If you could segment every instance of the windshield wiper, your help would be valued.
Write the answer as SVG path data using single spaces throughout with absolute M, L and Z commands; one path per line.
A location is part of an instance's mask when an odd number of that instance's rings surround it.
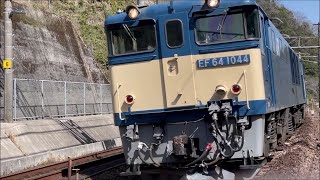
M 219 24 L 217 30 L 218 31 L 220 32 L 220 37 L 222 40 L 222 31 L 226 18 L 228 14 L 228 10 L 230 9 L 226 9 L 224 12 L 224 15 Z
M 133 41 L 136 41 L 136 38 L 135 37 L 129 28 L 126 24 L 122 24 L 123 28 L 125 29 L 127 33 Z

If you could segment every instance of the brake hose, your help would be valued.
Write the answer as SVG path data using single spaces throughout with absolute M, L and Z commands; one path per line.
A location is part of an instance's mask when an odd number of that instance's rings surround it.
M 224 157 L 229 158 L 233 156 L 235 152 L 231 146 L 231 143 L 228 141 L 226 139 L 222 134 L 218 126 L 217 122 L 217 118 L 214 117 L 218 117 L 216 116 L 218 115 L 214 114 L 213 119 L 215 127 L 216 130 L 218 134 L 221 138 L 224 144 L 225 144 L 230 148 L 231 152 L 232 153 L 228 155 L 224 154 L 224 153 L 221 148 L 219 143 L 215 136 L 214 135 L 214 139 L 217 145 L 218 146 L 221 153 Z
M 212 145 L 211 144 L 207 144 L 205 151 L 200 155 L 202 156 L 200 156 L 195 160 L 185 166 L 186 167 L 187 167 L 196 163 L 200 161 L 204 160 L 204 159 L 209 153 L 212 148 Z
M 143 159 L 145 158 L 142 158 L 142 152 L 141 151 L 144 145 L 145 146 L 146 146 L 148 150 L 149 148 L 145 143 L 141 142 L 138 144 L 137 151 L 138 149 L 138 155 L 142 162 L 148 165 L 152 165 Z
M 216 144 L 218 149 L 223 157 L 228 158 L 232 157 L 234 155 L 234 151 L 230 149 L 231 151 L 232 152 L 228 155 L 224 153 L 216 137 L 217 136 L 213 136 L 213 138 Z
M 218 154 L 216 158 L 214 158 L 216 159 L 208 163 L 204 163 L 208 166 L 210 166 L 216 164 L 220 159 L 221 161 L 221 158 L 219 154 Z
M 231 146 L 230 144 L 230 147 L 231 149 L 236 152 L 240 151 L 243 147 L 244 143 L 244 126 L 242 126 L 241 129 L 241 142 L 240 146 L 237 147 L 239 148 L 233 149 Z
M 224 114 L 225 115 L 226 127 L 226 139 L 228 139 L 229 135 L 229 127 L 228 114 L 226 111 Z
M 138 155 L 142 162 L 148 165 L 150 165 L 150 163 L 146 162 L 142 157 L 141 149 L 138 149 Z
M 152 152 L 153 148 L 153 144 L 151 144 L 149 151 L 149 155 L 151 160 L 154 164 L 153 165 L 157 167 L 160 167 L 160 164 L 154 160 Z

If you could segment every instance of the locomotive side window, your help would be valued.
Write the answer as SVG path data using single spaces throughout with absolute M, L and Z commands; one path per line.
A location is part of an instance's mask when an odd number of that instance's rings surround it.
M 168 47 L 173 48 L 181 47 L 183 43 L 183 37 L 182 22 L 179 20 L 171 20 L 166 23 L 166 38 Z
M 290 51 L 290 62 L 291 66 L 292 80 L 293 84 L 300 85 L 300 71 L 298 63 L 299 63 L 298 59 L 299 59 L 297 55 L 291 50 Z
M 261 33 L 260 31 L 261 35 L 261 41 L 260 41 L 261 43 L 261 47 L 263 55 L 265 55 L 265 46 L 264 42 L 265 44 L 264 39 L 264 19 L 261 15 L 260 17 L 260 21 Z
M 281 43 L 281 39 L 280 38 L 276 38 L 276 55 L 280 56 Z
M 245 13 L 245 17 L 247 26 L 246 25 L 247 31 L 247 38 L 254 38 L 259 37 L 259 21 L 257 20 L 259 16 L 258 17 L 258 12 L 255 8 L 252 12 Z
M 272 47 L 272 51 L 275 55 L 276 53 L 276 45 L 275 34 L 273 30 L 271 30 L 271 37 Z

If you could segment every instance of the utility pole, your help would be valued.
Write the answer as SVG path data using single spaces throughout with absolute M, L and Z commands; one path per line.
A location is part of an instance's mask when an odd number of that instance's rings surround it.
M 319 80 L 318 87 L 318 92 L 320 89 L 320 77 L 319 79 L 320 73 L 320 20 L 318 24 L 317 23 L 318 29 L 318 76 Z M 320 102 L 320 96 L 320 95 L 318 95 L 319 97 L 318 102 Z M 319 104 L 319 109 L 320 107 L 320 103 Z
M 5 0 L 5 5 L 4 18 L 5 26 L 4 24 L 5 30 L 5 45 L 4 43 L 5 48 L 3 66 L 5 74 L 4 87 L 4 111 L 5 115 L 4 118 L 5 122 L 13 122 L 13 114 L 12 116 L 13 108 L 13 71 L 12 67 L 13 51 L 13 37 L 12 22 L 11 17 L 12 9 L 12 5 L 11 0 Z
M 319 81 L 318 86 L 318 90 L 320 90 L 320 22 L 319 20 L 318 24 L 313 24 L 317 26 L 318 26 L 318 75 Z M 320 98 L 320 94 L 318 95 L 319 97 L 318 102 L 320 102 Z M 320 103 L 319 104 L 319 109 L 320 107 Z

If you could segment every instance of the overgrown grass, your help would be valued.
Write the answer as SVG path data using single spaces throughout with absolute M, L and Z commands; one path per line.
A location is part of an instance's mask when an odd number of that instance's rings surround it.
M 74 0 L 58 0 L 52 2 L 50 9 L 47 2 L 40 3 L 38 2 L 33 4 L 34 7 L 56 14 L 60 16 L 64 16 L 71 20 L 80 36 L 84 41 L 87 46 L 92 50 L 93 56 L 96 61 L 104 65 L 107 65 L 107 57 L 106 38 L 104 30 L 104 21 L 107 16 L 115 14 L 118 8 L 124 9 L 128 4 L 134 3 L 133 0 Z
M 106 64 L 107 60 L 106 35 L 105 37 L 103 26 L 104 18 L 108 15 L 109 7 L 108 2 L 97 2 L 93 3 L 86 0 L 73 1 L 65 0 L 59 1 L 54 1 L 52 5 L 53 11 L 54 12 L 67 17 L 72 21 L 81 36 L 88 47 L 92 50 L 94 59 L 102 64 Z

